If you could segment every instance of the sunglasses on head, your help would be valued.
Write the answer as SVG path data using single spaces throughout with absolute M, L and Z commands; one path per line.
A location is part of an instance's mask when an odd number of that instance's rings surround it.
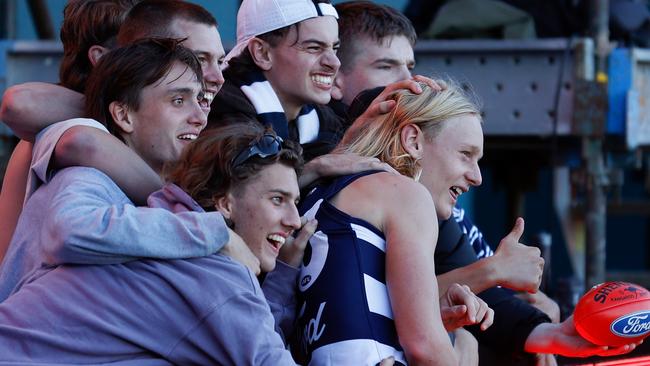
M 268 133 L 266 133 L 258 139 L 253 142 L 246 148 L 239 153 L 233 160 L 231 166 L 232 168 L 236 168 L 255 156 L 262 158 L 264 158 L 277 155 L 281 150 L 283 141 L 281 137 Z

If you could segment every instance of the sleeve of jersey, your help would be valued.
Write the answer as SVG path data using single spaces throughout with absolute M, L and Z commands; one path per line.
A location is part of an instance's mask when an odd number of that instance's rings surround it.
M 266 276 L 261 286 L 275 321 L 275 329 L 280 335 L 285 343 L 290 337 L 293 331 L 295 325 L 296 311 L 296 287 L 299 270 L 277 260 L 276 268 Z
M 50 162 L 56 145 L 63 134 L 69 129 L 76 126 L 84 126 L 93 127 L 109 133 L 105 126 L 95 120 L 82 118 L 77 118 L 52 124 L 37 134 L 32 152 L 32 161 L 26 189 L 25 202 L 40 184 L 49 182 L 50 177 L 49 172 Z
M 167 358 L 175 364 L 186 365 L 192 364 L 201 365 L 215 364 L 276 366 L 283 365 L 296 365 L 289 352 L 285 348 L 281 338 L 274 330 L 274 321 L 267 305 L 262 296 L 257 296 L 252 292 L 244 292 L 229 299 L 221 305 L 217 306 L 182 339 L 170 352 Z
M 481 331 L 478 326 L 466 327 L 476 338 L 479 342 L 501 353 L 522 353 L 527 338 L 534 328 L 540 324 L 552 321 L 548 316 L 531 305 L 514 296 L 508 291 L 497 287 L 486 290 L 478 295 L 494 310 L 494 323 L 486 331 Z
M 63 188 L 52 199 L 48 207 L 48 217 L 41 232 L 46 236 L 41 242 L 46 246 L 43 250 L 47 264 L 110 264 L 121 263 L 140 258 L 178 259 L 204 256 L 219 251 L 228 241 L 229 237 L 226 226 L 221 215 L 215 212 L 196 212 L 192 211 L 175 213 L 160 208 L 134 207 L 104 173 L 88 168 L 72 168 L 85 170 L 87 174 L 68 174 L 64 176 Z M 64 170 L 58 174 L 65 174 Z

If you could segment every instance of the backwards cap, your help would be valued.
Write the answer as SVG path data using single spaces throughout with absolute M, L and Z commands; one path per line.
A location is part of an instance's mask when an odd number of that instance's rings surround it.
M 338 15 L 335 9 L 331 4 L 325 3 L 316 3 L 311 0 L 243 0 L 238 12 L 237 19 L 237 45 L 226 55 L 226 61 L 239 55 L 247 46 L 249 42 L 253 37 L 298 23 L 304 20 L 320 16 L 332 16 L 338 19 Z

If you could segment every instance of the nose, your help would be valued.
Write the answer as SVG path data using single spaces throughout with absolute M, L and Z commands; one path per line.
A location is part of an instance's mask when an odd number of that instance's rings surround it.
M 469 182 L 472 186 L 477 186 L 481 185 L 482 181 L 482 177 L 480 169 L 478 163 L 474 163 L 471 169 L 467 174 L 467 178 Z
M 220 90 L 223 85 L 225 81 L 221 68 L 216 60 L 215 62 L 211 62 L 206 66 L 204 67 L 203 72 L 205 82 L 211 86 L 214 86 L 216 93 Z
M 202 131 L 207 124 L 207 114 L 201 106 L 200 102 L 197 100 L 192 104 L 190 114 L 188 119 L 188 123 L 192 125 L 198 126 Z
M 399 75 L 399 80 L 407 80 L 411 78 L 412 77 L 410 69 L 405 65 L 401 65 L 403 66 L 400 66 Z
M 332 69 L 334 73 L 336 73 L 340 67 L 341 63 L 336 54 L 336 51 L 332 49 L 328 49 L 330 50 L 325 51 L 323 55 L 322 62 L 323 65 L 327 67 Z
M 296 230 L 300 229 L 301 225 L 301 220 L 298 211 L 297 207 L 293 204 L 288 207 L 287 211 L 283 217 L 283 225 L 292 229 L 292 230 Z

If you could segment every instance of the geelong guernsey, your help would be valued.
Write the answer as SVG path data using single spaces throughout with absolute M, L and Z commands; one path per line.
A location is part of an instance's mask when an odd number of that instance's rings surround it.
M 351 216 L 339 210 L 329 203 L 330 199 L 356 179 L 377 172 L 370 171 L 341 177 L 315 188 L 301 203 L 300 213 L 310 219 L 316 217 L 319 226 L 307 245 L 299 278 L 298 307 L 298 341 L 293 350 L 298 361 L 314 365 L 375 365 L 388 356 L 393 356 L 397 362 L 406 364 L 403 352 L 398 340 L 386 284 L 385 273 L 386 242 L 382 232 L 366 221 Z

